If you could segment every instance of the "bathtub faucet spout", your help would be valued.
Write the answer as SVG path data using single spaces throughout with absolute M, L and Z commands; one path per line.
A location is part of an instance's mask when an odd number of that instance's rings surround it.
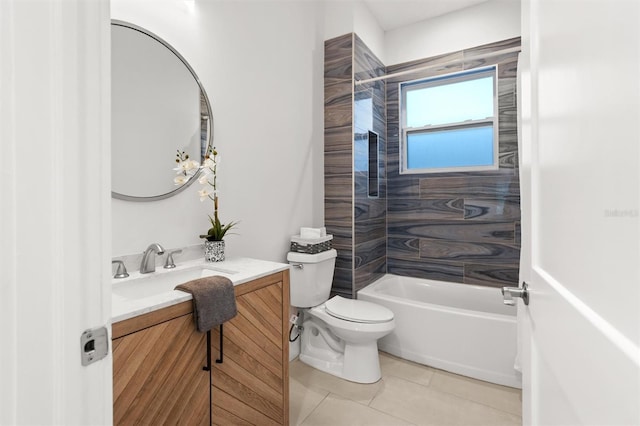
M 522 298 L 525 305 L 529 305 L 529 300 L 528 285 L 524 281 L 522 287 L 503 287 L 502 289 L 503 301 L 505 305 L 515 305 L 515 298 Z

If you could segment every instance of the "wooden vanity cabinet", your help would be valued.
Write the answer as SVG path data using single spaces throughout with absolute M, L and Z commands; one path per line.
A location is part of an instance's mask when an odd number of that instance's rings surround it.
M 288 357 L 289 271 L 287 270 L 235 287 L 238 315 L 223 325 L 223 363 L 214 362 L 220 355 L 220 337 L 217 329 L 212 332 L 212 421 L 213 425 L 289 425 L 289 361 Z
M 192 301 L 188 301 L 114 324 L 112 333 L 113 369 L 113 400 L 114 404 L 113 421 L 115 425 L 145 424 L 150 425 L 173 424 L 196 425 L 206 425 L 210 423 L 210 373 L 202 368 L 206 363 L 206 334 L 200 333 L 195 328 L 192 313 Z
M 202 370 L 207 363 L 206 333 L 197 333 L 192 314 L 192 300 L 112 324 L 114 425 L 149 424 L 219 425 L 240 424 L 267 425 L 288 425 L 289 390 L 288 385 L 288 339 L 289 271 L 285 270 L 235 287 L 238 316 L 223 325 L 223 363 L 215 363 L 220 355 L 220 336 L 217 328 L 212 331 L 211 346 L 212 360 L 211 371 Z

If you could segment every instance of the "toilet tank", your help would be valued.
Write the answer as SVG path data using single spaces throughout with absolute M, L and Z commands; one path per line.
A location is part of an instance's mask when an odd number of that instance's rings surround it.
M 335 249 L 331 249 L 317 254 L 311 254 L 292 252 L 288 252 L 287 259 L 290 265 L 292 265 L 290 273 L 290 302 L 292 306 L 302 308 L 314 307 L 323 303 L 329 299 L 337 253 Z

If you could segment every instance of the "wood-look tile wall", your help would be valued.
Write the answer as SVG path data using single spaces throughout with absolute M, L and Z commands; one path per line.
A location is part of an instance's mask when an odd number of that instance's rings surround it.
M 501 55 L 488 60 L 478 59 L 479 54 L 520 46 L 520 38 L 500 42 L 422 60 L 387 67 L 387 74 L 405 71 L 458 59 L 463 60 L 455 65 L 444 65 L 387 80 L 387 238 L 387 269 L 389 273 L 462 283 L 492 286 L 513 285 L 517 283 L 520 247 L 519 232 L 520 210 L 516 116 L 516 83 L 517 53 Z M 494 171 L 427 174 L 399 174 L 399 110 L 398 97 L 399 83 L 494 64 L 498 65 L 499 150 L 499 169 Z
M 355 297 L 357 290 L 367 285 L 386 272 L 386 183 L 385 160 L 386 145 L 385 82 L 378 82 L 355 87 L 354 81 L 383 75 L 386 67 L 371 51 L 358 36 L 352 33 L 325 42 L 325 222 L 328 232 L 334 235 L 334 247 L 338 252 L 332 292 L 350 298 Z M 379 195 L 373 199 L 368 195 L 368 141 L 367 137 L 369 130 L 378 134 L 379 169 Z
M 353 253 L 354 241 L 353 230 L 354 226 L 353 213 L 354 208 L 353 187 L 353 58 L 354 34 L 347 34 L 325 42 L 324 79 L 324 133 L 325 223 L 328 233 L 334 235 L 333 246 L 338 252 L 332 289 L 332 293 L 351 298 L 353 293 Z
M 386 110 L 385 106 L 386 84 L 383 80 L 355 86 L 354 95 L 354 175 L 355 183 L 354 200 L 354 265 L 353 298 L 356 292 L 386 273 L 386 247 L 387 243 L 386 228 Z M 354 53 L 355 81 L 364 80 L 384 75 L 386 70 L 384 65 L 363 42 L 359 37 L 355 35 Z M 368 185 L 368 163 L 369 157 L 367 136 L 370 130 L 378 135 L 378 180 L 379 184 L 378 196 L 374 198 L 369 196 Z
M 325 41 L 325 222 L 328 232 L 334 235 L 334 247 L 338 250 L 332 293 L 354 298 L 356 292 L 385 272 L 455 282 L 493 286 L 517 284 L 520 246 L 519 233 L 520 209 L 516 116 L 516 83 L 517 53 L 505 54 L 486 60 L 478 58 L 479 54 L 520 46 L 520 39 L 516 38 L 421 60 L 385 67 L 355 33 Z M 499 169 L 493 171 L 400 175 L 399 170 L 399 114 L 398 93 L 399 83 L 494 64 L 498 64 L 499 136 Z M 378 134 L 380 159 L 380 189 L 378 198 L 368 198 L 366 166 L 366 134 L 370 129 Z M 416 71 L 399 77 L 355 86 L 355 81 L 400 71 Z M 436 65 L 425 72 L 417 70 L 427 65 Z M 446 63 L 454 59 L 462 60 L 454 65 Z

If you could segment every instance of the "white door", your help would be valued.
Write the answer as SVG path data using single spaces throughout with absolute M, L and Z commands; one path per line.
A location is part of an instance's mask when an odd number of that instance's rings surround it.
M 109 1 L 61 0 L 0 0 L 0 425 L 88 425 L 111 424 L 111 356 L 88 366 L 81 366 L 81 335 L 84 330 L 109 324 L 110 316 L 110 168 Z
M 527 425 L 640 425 L 640 234 L 639 229 L 640 133 L 640 3 L 636 0 L 524 0 L 522 6 L 521 103 L 523 244 L 522 279 L 530 284 L 530 305 L 518 301 L 523 379 L 523 423 Z

